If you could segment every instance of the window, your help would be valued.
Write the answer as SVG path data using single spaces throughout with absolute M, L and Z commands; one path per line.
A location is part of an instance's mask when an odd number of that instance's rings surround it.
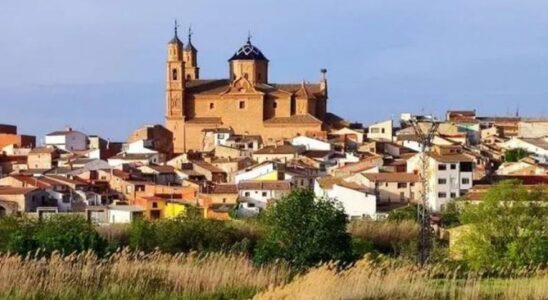
M 375 134 L 379 133 L 379 128 L 370 128 L 370 133 Z
M 447 179 L 443 178 L 439 178 L 438 180 L 438 184 L 442 185 L 447 183 Z
M 385 133 L 385 128 L 381 128 L 381 133 L 385 134 L 383 133 Z
M 414 187 L 415 183 L 413 182 L 411 182 L 410 185 L 412 187 Z
M 407 186 L 407 183 L 398 183 L 397 186 L 399 189 L 404 188 L 408 187 Z
M 388 187 L 388 182 L 385 182 L 385 187 Z
M 158 203 L 157 202 L 153 202 L 152 204 L 152 208 L 158 208 Z
M 239 107 L 240 109 L 244 109 L 245 107 L 245 101 L 240 101 L 239 103 Z
M 451 194 L 450 192 L 450 198 L 456 198 L 456 193 L 452 192 Z
M 472 172 L 473 170 L 473 166 L 472 162 L 461 162 L 460 165 L 460 171 L 463 172 Z
M 215 106 L 213 102 L 212 102 L 210 103 L 209 104 L 209 108 L 210 110 L 214 109 Z
M 462 184 L 469 184 L 470 183 L 470 179 L 468 178 L 462 178 Z
M 446 198 L 447 196 L 448 195 L 444 192 L 439 192 L 438 194 L 438 198 Z
M 222 202 L 225 203 L 226 203 L 226 198 L 222 198 Z
M 405 195 L 404 192 L 400 192 L 400 200 L 402 203 L 405 199 Z
M 451 164 L 450 167 L 451 170 L 455 170 L 456 168 L 456 164 Z
M 172 80 L 177 80 L 178 78 L 178 76 L 177 69 L 173 69 L 172 72 Z
M 277 108 L 277 101 L 274 101 L 273 104 L 273 108 Z
M 249 192 L 245 192 L 244 195 L 245 197 L 249 197 L 250 195 L 250 193 Z
M 443 171 L 443 170 L 447 170 L 447 165 L 445 164 L 439 164 L 438 166 L 438 170 Z
M 266 197 L 267 196 L 267 192 L 263 191 L 262 193 L 262 197 Z

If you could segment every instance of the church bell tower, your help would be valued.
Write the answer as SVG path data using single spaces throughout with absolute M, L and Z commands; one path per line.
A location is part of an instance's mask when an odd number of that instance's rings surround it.
M 185 64 L 183 54 L 183 44 L 178 37 L 178 25 L 175 21 L 174 35 L 173 39 L 168 44 L 168 56 L 166 64 L 166 128 L 173 133 L 173 145 L 175 153 L 182 153 L 186 151 L 185 142 L 185 119 L 184 104 L 185 80 Z

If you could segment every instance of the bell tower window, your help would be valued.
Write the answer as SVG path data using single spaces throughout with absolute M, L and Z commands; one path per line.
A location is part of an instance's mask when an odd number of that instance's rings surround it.
M 173 69 L 172 72 L 172 80 L 178 80 L 178 74 L 177 69 Z

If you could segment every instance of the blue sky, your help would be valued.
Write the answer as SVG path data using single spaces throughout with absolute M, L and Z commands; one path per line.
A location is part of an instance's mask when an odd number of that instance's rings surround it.
M 252 31 L 253 41 L 271 61 L 269 79 L 274 82 L 318 81 L 320 68 L 327 68 L 330 88 L 329 110 L 354 121 L 369 123 L 397 116 L 402 112 L 434 113 L 440 115 L 447 109 L 476 109 L 483 115 L 513 115 L 519 106 L 520 114 L 535 117 L 548 116 L 548 0 L 469 0 L 451 1 L 429 0 L 364 0 L 356 1 L 264 0 L 260 1 L 166 0 L 161 1 L 131 0 L 20 0 L 1 2 L 0 8 L 0 123 L 18 124 L 21 132 L 41 135 L 68 125 L 85 132 L 119 140 L 125 139 L 132 130 L 144 124 L 163 123 L 165 46 L 171 37 L 174 17 L 185 27 L 191 23 L 195 33 L 193 41 L 198 50 L 202 78 L 223 78 L 228 74 L 227 58 L 245 41 L 248 31 Z

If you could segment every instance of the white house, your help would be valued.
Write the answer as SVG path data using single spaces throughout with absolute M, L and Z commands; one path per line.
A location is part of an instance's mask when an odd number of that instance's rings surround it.
M 292 139 L 291 143 L 295 146 L 302 146 L 307 150 L 328 151 L 329 151 L 333 150 L 333 146 L 331 143 L 318 139 L 305 136 L 297 136 Z
M 123 152 L 115 156 L 108 158 L 108 164 L 112 167 L 116 168 L 121 166 L 125 164 L 136 164 L 140 165 L 159 164 L 160 162 L 160 157 L 159 153 L 152 153 L 134 154 Z
M 424 154 L 428 156 L 426 170 L 428 181 L 427 200 L 428 204 L 433 211 L 440 211 L 449 200 L 457 198 L 465 194 L 472 187 L 473 179 L 474 159 L 462 153 L 462 147 L 458 146 L 435 146 L 433 150 Z M 421 158 L 423 154 L 418 153 L 407 161 L 407 168 L 408 172 L 419 174 L 423 172 L 423 161 Z
M 238 185 L 238 191 L 239 195 L 238 200 L 239 203 L 238 210 L 245 215 L 250 215 L 250 208 L 254 212 L 259 212 L 267 207 L 270 201 L 279 199 L 291 191 L 291 185 L 289 181 L 279 180 L 274 181 L 241 181 Z
M 144 214 L 144 210 L 140 207 L 127 205 L 110 205 L 107 212 L 108 222 L 112 224 L 129 223 L 139 218 L 142 218 Z
M 88 143 L 87 135 L 81 132 L 73 130 L 72 128 L 67 128 L 66 130 L 60 131 L 51 132 L 45 136 L 45 144 L 48 146 L 54 146 L 61 149 L 68 151 L 83 150 L 87 149 Z
M 367 217 L 376 218 L 377 210 L 377 201 L 375 195 L 368 193 L 365 187 L 353 182 L 348 182 L 341 178 L 331 177 L 325 177 L 317 180 L 314 189 L 316 196 L 320 198 L 326 197 L 332 199 L 341 204 L 349 218 L 360 218 Z
M 271 176 L 277 173 L 277 163 L 270 161 L 265 161 L 265 162 L 255 165 L 239 171 L 234 175 L 234 179 L 236 184 L 237 184 L 241 181 L 257 179 L 262 177 Z M 277 179 L 276 177 L 272 179 Z
M 387 120 L 385 121 L 373 124 L 369 126 L 369 130 L 367 134 L 367 138 L 376 140 L 387 141 L 392 141 L 393 137 L 393 121 L 391 120 Z

